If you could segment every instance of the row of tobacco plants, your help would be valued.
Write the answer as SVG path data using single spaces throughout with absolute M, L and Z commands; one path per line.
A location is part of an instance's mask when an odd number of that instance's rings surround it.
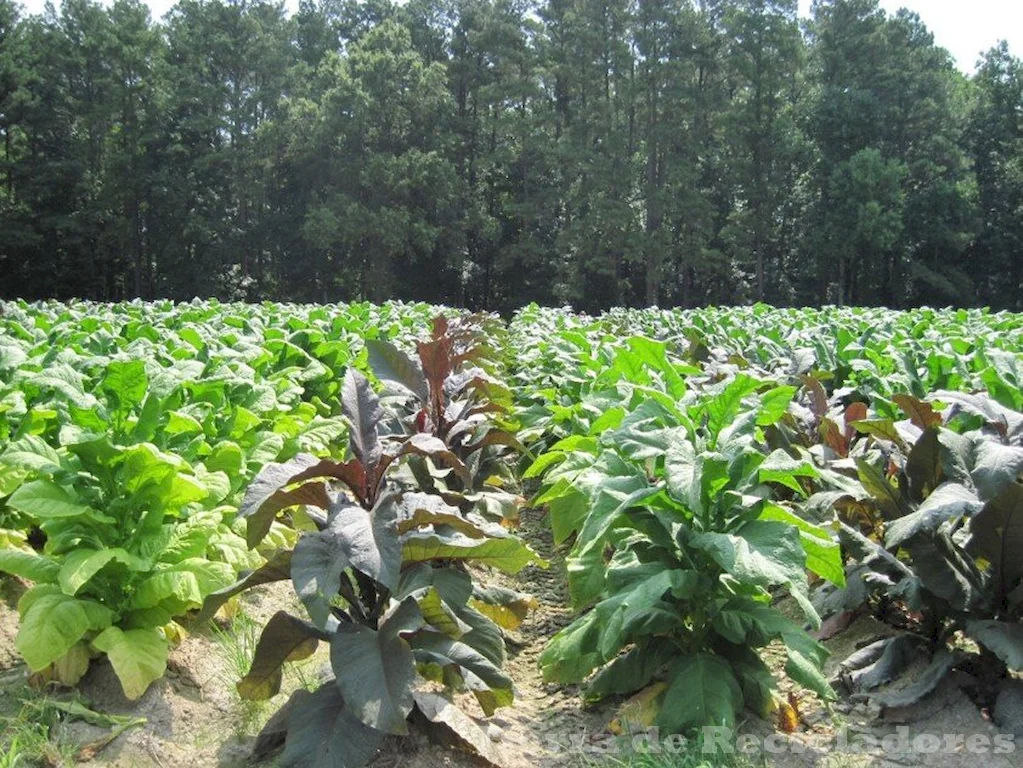
M 273 582 L 291 582 L 303 614 L 277 613 L 265 625 L 238 695 L 258 701 L 280 693 L 283 666 L 327 647 L 334 678 L 289 698 L 258 739 L 259 757 L 279 751 L 284 765 L 359 765 L 369 760 L 385 738 L 418 727 L 438 731 L 496 762 L 489 738 L 452 702 L 473 699 L 486 715 L 513 701 L 502 630 L 515 627 L 535 604 L 529 596 L 477 581 L 489 566 L 511 574 L 542 560 L 513 533 L 521 503 L 516 469 L 535 487 L 534 505 L 546 507 L 556 543 L 567 551 L 567 581 L 577 619 L 550 640 L 540 664 L 551 682 L 584 683 L 584 697 L 625 701 L 623 727 L 657 726 L 672 731 L 733 722 L 744 707 L 792 723 L 791 703 L 779 695 L 774 649 L 784 648 L 784 674 L 825 699 L 847 692 L 898 707 L 928 695 L 955 669 L 969 669 L 979 703 L 987 704 L 1009 672 L 1023 667 L 1023 566 L 1011 556 L 1023 542 L 1023 404 L 1018 375 L 1023 324 L 1017 315 L 946 311 L 715 309 L 696 311 L 616 310 L 597 318 L 529 307 L 506 327 L 489 317 L 444 318 L 428 305 L 258 306 L 195 304 L 0 304 L 0 570 L 26 581 L 17 644 L 36 682 L 74 685 L 97 657 L 107 656 L 129 698 L 138 698 L 162 674 L 183 625 L 208 620 L 244 590 Z M 825 675 L 826 649 L 817 641 L 865 613 L 889 624 L 892 632 Z
M 635 728 L 655 725 L 674 731 L 708 724 L 731 725 L 744 707 L 765 715 L 776 710 L 790 726 L 794 714 L 769 661 L 768 645 L 785 646 L 787 676 L 826 699 L 843 692 L 873 698 L 882 706 L 907 706 L 932 693 L 952 669 L 968 669 L 979 684 L 969 693 L 988 705 L 1010 670 L 1023 670 L 1023 566 L 1014 554 L 1023 543 L 1023 429 L 1017 373 L 1018 353 L 1000 349 L 1003 336 L 1020 334 L 1015 316 L 869 310 L 779 311 L 757 308 L 719 313 L 748 319 L 761 330 L 750 333 L 732 319 L 707 330 L 715 313 L 615 312 L 593 320 L 558 311 L 523 310 L 511 324 L 512 345 L 529 350 L 516 361 L 522 438 L 540 454 L 524 474 L 541 483 L 534 503 L 547 505 L 555 541 L 568 546 L 567 569 L 572 602 L 581 615 L 552 639 L 540 661 L 550 681 L 580 683 L 590 700 L 627 696 L 622 723 Z M 860 614 L 872 614 L 892 627 L 889 635 L 842 662 L 830 680 L 822 673 L 828 652 L 813 636 L 834 634 Z M 973 339 L 936 335 L 932 326 L 960 322 L 977 326 Z M 977 393 L 930 389 L 945 384 Z
M 265 699 L 279 692 L 282 663 L 310 655 L 319 642 L 327 643 L 338 678 L 314 693 L 295 695 L 259 742 L 264 751 L 283 747 L 288 765 L 352 765 L 369 759 L 385 734 L 406 732 L 406 719 L 445 729 L 485 753 L 490 741 L 442 695 L 445 690 L 470 690 L 487 714 L 512 701 L 512 683 L 500 670 L 506 653 L 500 627 L 514 627 L 533 604 L 527 595 L 474 583 L 468 564 L 485 564 L 512 573 L 540 559 L 511 532 L 520 502 L 501 452 L 522 448 L 501 425 L 511 396 L 495 377 L 484 319 L 434 320 L 432 338 L 416 343 L 434 313 L 424 305 L 321 307 L 247 306 L 197 302 L 192 305 L 3 305 L 0 330 L 0 570 L 30 584 L 19 601 L 20 624 L 16 644 L 37 684 L 75 685 L 97 657 L 107 656 L 128 698 L 139 698 L 166 670 L 169 650 L 182 635 L 182 625 L 211 617 L 234 595 L 257 584 L 290 579 L 308 616 L 274 615 L 263 632 L 251 669 L 237 687 L 243 699 Z

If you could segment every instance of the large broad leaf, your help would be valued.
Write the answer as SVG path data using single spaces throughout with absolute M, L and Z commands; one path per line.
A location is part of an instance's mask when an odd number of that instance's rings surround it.
M 1003 601 L 1023 583 L 1023 534 L 1023 486 L 1012 482 L 972 520 L 970 525 L 971 539 L 966 547 L 972 556 L 987 560 L 995 570 L 1000 600 Z
M 382 450 L 377 427 L 385 414 L 367 378 L 351 367 L 346 372 L 342 390 L 342 411 L 349 424 L 349 437 L 352 453 L 366 469 L 369 475 L 374 475 L 382 457 Z
M 472 486 L 472 477 L 467 467 L 462 461 L 441 439 L 425 433 L 418 433 L 409 437 L 402 445 L 398 455 L 406 455 L 413 454 L 425 456 L 435 460 L 440 461 L 449 466 L 467 488 Z
M 993 499 L 1008 485 L 1015 482 L 1023 472 L 1023 448 L 1003 445 L 993 440 L 982 439 L 974 447 L 974 465 L 970 473 L 979 494 L 983 500 Z
M 418 663 L 438 665 L 443 668 L 455 667 L 487 715 L 492 714 L 497 707 L 510 705 L 513 699 L 512 681 L 487 657 L 464 642 L 450 638 L 440 633 L 424 630 L 411 636 L 409 640 Z
M 779 522 L 757 520 L 746 524 L 734 534 L 710 533 L 698 534 L 690 539 L 691 545 L 704 551 L 727 572 L 743 582 L 765 586 L 805 583 L 804 567 L 806 558 L 800 543 L 799 532 L 795 527 Z
M 502 587 L 496 586 L 482 587 L 474 586 L 472 604 L 477 610 L 505 629 L 515 629 L 521 624 L 531 610 L 539 609 L 539 603 L 533 596 Z
M 412 358 L 389 342 L 367 338 L 366 343 L 370 366 L 377 378 L 386 384 L 393 384 L 413 394 L 423 403 L 427 403 L 429 399 L 429 391 L 426 379 L 420 362 Z
M 955 541 L 947 531 L 940 530 L 929 536 L 908 540 L 905 546 L 911 556 L 915 574 L 925 589 L 950 603 L 956 610 L 969 610 L 987 601 L 989 593 L 984 575 L 980 572 L 978 565 Z
M 98 573 L 114 560 L 137 572 L 149 571 L 150 564 L 119 547 L 104 550 L 77 549 L 67 555 L 59 572 L 59 583 L 66 594 L 75 595 Z
M 367 725 L 385 733 L 407 734 L 406 719 L 414 704 L 412 687 L 416 676 L 415 661 L 408 643 L 401 635 L 417 628 L 423 622 L 415 600 L 405 601 L 382 622 L 378 630 L 359 625 L 342 623 L 331 640 L 331 664 L 337 677 L 336 682 L 350 711 Z
M 61 568 L 58 562 L 48 557 L 29 550 L 11 548 L 0 546 L 0 572 L 7 573 L 33 582 L 48 583 L 56 580 Z
M 7 506 L 41 520 L 87 516 L 92 518 L 101 517 L 97 511 L 79 501 L 62 487 L 49 480 L 36 480 L 22 485 L 7 499 Z
M 784 522 L 792 525 L 799 530 L 801 544 L 806 555 L 806 568 L 821 577 L 830 581 L 840 587 L 844 587 L 846 583 L 844 564 L 840 545 L 828 530 L 807 521 L 785 508 L 772 504 L 766 504 L 760 516 L 759 520 Z
M 492 566 L 512 576 L 531 563 L 546 568 L 547 563 L 515 536 L 480 540 L 457 533 L 434 533 L 412 532 L 403 536 L 403 553 L 402 558 L 404 562 L 427 562 L 437 560 L 452 560 L 473 561 Z
M 200 607 L 208 594 L 224 588 L 231 583 L 234 577 L 234 571 L 228 563 L 209 561 L 199 558 L 192 558 L 166 567 L 152 573 L 139 583 L 129 602 L 129 607 L 136 609 L 153 608 L 165 602 L 173 613 Z
M 333 540 L 336 546 L 344 550 L 349 564 L 392 591 L 397 587 L 402 561 L 402 544 L 397 532 L 397 523 L 400 506 L 397 494 L 387 493 L 378 499 L 371 511 L 343 501 L 330 508 L 328 526 L 322 533 Z
M 1011 622 L 989 620 L 967 622 L 966 630 L 971 637 L 997 655 L 1006 665 L 1010 669 L 1018 671 L 1023 670 L 1023 624 Z
M 877 503 L 885 518 L 891 520 L 902 516 L 909 511 L 906 507 L 893 486 L 881 472 L 863 459 L 857 459 L 856 463 L 859 478 L 864 488 Z
M 95 649 L 106 653 L 128 699 L 135 700 L 142 696 L 152 682 L 162 677 L 166 669 L 168 650 L 167 641 L 154 629 L 140 629 L 122 630 L 117 627 L 109 627 L 92 640 L 92 644 Z
M 254 701 L 269 699 L 280 691 L 283 664 L 304 659 L 314 654 L 320 640 L 329 641 L 329 636 L 311 624 L 279 610 L 266 624 L 257 645 L 249 671 L 237 684 L 238 693 L 242 699 Z
M 600 699 L 614 694 L 622 695 L 629 694 L 648 685 L 665 665 L 678 655 L 678 647 L 666 638 L 642 638 L 638 644 L 612 661 L 595 675 L 586 688 L 586 697 L 593 699 Z
M 113 361 L 109 363 L 101 386 L 104 392 L 113 400 L 115 413 L 126 414 L 135 406 L 141 403 L 146 394 L 148 383 L 148 379 L 145 369 L 145 362 L 141 360 L 132 360 L 128 361 Z
M 982 509 L 982 503 L 972 491 L 957 483 L 945 483 L 939 487 L 912 513 L 893 521 L 888 527 L 885 536 L 885 543 L 890 549 L 899 546 L 911 538 L 923 534 L 930 534 L 947 521 L 962 517 L 971 517 Z
M 289 491 L 288 486 L 316 476 L 329 476 L 327 469 L 316 457 L 308 454 L 302 454 L 284 463 L 270 463 L 264 466 L 248 488 L 239 510 L 239 515 L 246 519 L 246 542 L 251 547 L 257 546 L 269 532 L 277 513 L 283 509 L 299 504 L 310 504 L 326 508 L 330 502 L 323 484 L 309 484 Z M 323 474 L 317 474 L 316 468 L 320 468 Z
M 45 590 L 28 591 L 19 603 L 21 618 L 15 645 L 32 671 L 39 671 L 62 657 L 89 632 L 101 631 L 109 626 L 113 617 L 112 611 L 96 602 L 74 598 L 60 593 L 55 586 Z
M 906 707 L 916 703 L 935 690 L 945 677 L 952 669 L 959 659 L 957 655 L 942 649 L 934 656 L 931 662 L 911 684 L 903 686 L 901 682 L 891 690 L 882 691 L 870 696 L 879 706 L 895 708 Z
M 348 709 L 337 686 L 331 681 L 313 693 L 298 691 L 288 710 L 286 746 L 280 760 L 281 768 L 359 768 L 369 762 L 381 746 L 385 734 L 366 725 Z
M 669 685 L 656 721 L 660 727 L 670 732 L 681 732 L 693 727 L 714 726 L 730 727 L 734 724 L 736 712 L 743 705 L 743 694 L 730 665 L 722 658 L 710 653 L 703 652 L 680 658 L 669 674 Z
M 448 699 L 438 694 L 423 690 L 416 690 L 414 694 L 415 706 L 430 724 L 441 727 L 455 736 L 459 742 L 491 765 L 501 767 L 505 762 L 485 730 Z

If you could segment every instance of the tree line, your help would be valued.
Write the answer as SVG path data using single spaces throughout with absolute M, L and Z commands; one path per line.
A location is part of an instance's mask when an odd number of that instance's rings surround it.
M 531 301 L 595 310 L 613 305 L 793 304 L 978 305 L 1023 309 L 1023 67 L 1003 43 L 983 55 L 973 77 L 963 75 L 914 13 L 887 15 L 874 0 L 815 0 L 810 20 L 799 21 L 796 0 L 307 0 L 290 16 L 281 4 L 262 0 L 182 0 L 159 22 L 139 0 L 64 0 L 60 10 L 26 17 L 12 0 L 0 2 L 0 296 L 117 299 L 160 297 L 314 301 L 403 297 L 506 311 Z

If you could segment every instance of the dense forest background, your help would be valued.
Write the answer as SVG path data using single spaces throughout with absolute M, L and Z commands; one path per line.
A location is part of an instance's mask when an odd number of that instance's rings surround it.
M 779 304 L 985 305 L 1023 309 L 1023 65 L 1002 45 L 985 54 L 974 77 L 965 77 L 914 14 L 887 15 L 874 0 L 815 0 L 810 21 L 799 22 L 795 0 L 340 0 L 305 1 L 291 17 L 280 2 L 183 0 L 160 22 L 137 0 L 117 0 L 108 8 L 90 0 L 64 0 L 60 12 L 24 17 L 10 0 L 0 2 L 0 296 L 106 299 L 209 296 L 254 300 L 423 299 L 506 311 L 533 300 L 593 310 L 613 305 L 733 304 L 760 299 Z

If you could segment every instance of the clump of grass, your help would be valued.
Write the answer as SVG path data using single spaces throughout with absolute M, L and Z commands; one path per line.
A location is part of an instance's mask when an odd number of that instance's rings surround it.
M 145 718 L 104 714 L 90 709 L 77 696 L 56 698 L 22 685 L 5 690 L 3 710 L 0 714 L 0 768 L 23 768 L 40 764 L 57 767 L 72 766 L 80 759 L 85 759 L 97 753 L 126 730 L 145 723 Z M 70 720 L 81 720 L 96 726 L 109 729 L 105 735 L 87 744 L 67 737 L 57 726 Z

